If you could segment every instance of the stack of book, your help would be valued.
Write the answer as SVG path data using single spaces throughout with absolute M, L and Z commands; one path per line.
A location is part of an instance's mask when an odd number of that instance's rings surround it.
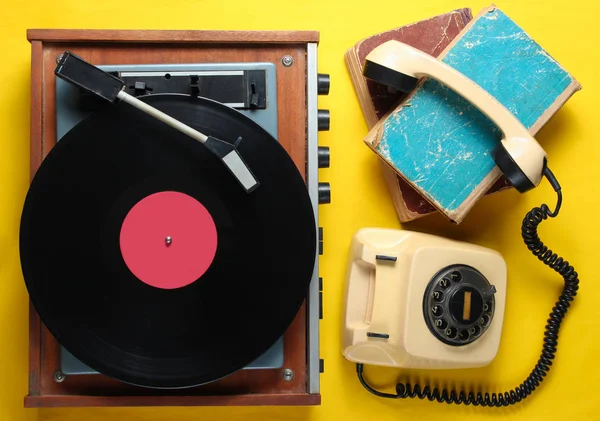
M 534 135 L 581 86 L 559 63 L 510 18 L 495 6 L 490 6 L 473 17 L 469 8 L 457 10 L 374 35 L 357 43 L 346 52 L 345 60 L 366 121 L 371 130 L 364 140 L 381 157 L 382 167 L 400 221 L 406 222 L 438 211 L 454 222 L 459 224 L 482 196 L 510 187 L 489 155 L 495 144 L 500 141 L 500 132 L 485 116 L 458 95 L 434 80 L 422 80 L 410 95 L 398 93 L 364 78 L 361 74 L 365 58 L 376 46 L 393 39 L 409 44 L 439 59 L 472 79 L 504 105 Z

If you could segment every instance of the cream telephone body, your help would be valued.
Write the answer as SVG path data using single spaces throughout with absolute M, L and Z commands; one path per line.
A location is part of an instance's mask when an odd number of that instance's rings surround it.
M 351 244 L 345 293 L 346 305 L 343 326 L 342 341 L 344 357 L 352 362 L 395 367 L 436 369 L 477 367 L 489 364 L 495 357 L 499 346 L 505 305 L 507 274 L 506 264 L 500 254 L 487 248 L 421 233 L 400 230 L 365 228 L 356 233 Z

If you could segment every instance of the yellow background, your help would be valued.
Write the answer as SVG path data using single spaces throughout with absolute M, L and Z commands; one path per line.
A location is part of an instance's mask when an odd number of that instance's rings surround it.
M 343 61 L 343 52 L 357 41 L 372 34 L 461 7 L 472 7 L 474 14 L 488 2 L 378 0 L 373 2 L 313 0 L 284 1 L 118 0 L 3 0 L 0 16 L 0 268 L 0 420 L 157 420 L 161 419 L 198 420 L 418 420 L 517 419 L 521 420 L 600 419 L 596 390 L 599 371 L 600 286 L 596 270 L 599 227 L 596 213 L 600 203 L 598 165 L 600 156 L 599 75 L 600 54 L 597 17 L 600 12 L 598 2 L 550 0 L 507 0 L 496 3 L 582 83 L 583 87 L 537 136 L 549 154 L 551 167 L 562 183 L 565 199 L 561 217 L 542 226 L 542 238 L 574 264 L 581 277 L 580 293 L 561 330 L 559 352 L 552 371 L 540 390 L 519 406 L 503 410 L 442 405 L 425 401 L 388 401 L 373 397 L 358 385 L 354 366 L 341 358 L 338 336 L 342 303 L 341 296 L 348 245 L 355 230 L 363 226 L 400 227 L 374 155 L 360 140 L 368 132 Z M 327 366 L 322 378 L 322 406 L 309 408 L 235 408 L 23 409 L 23 397 L 27 392 L 27 295 L 21 275 L 18 254 L 18 228 L 21 206 L 28 186 L 30 52 L 25 30 L 37 28 L 203 29 L 320 29 L 319 71 L 331 73 L 331 95 L 319 98 L 320 107 L 332 109 L 331 132 L 320 134 L 320 144 L 332 146 L 332 167 L 321 171 L 322 179 L 332 183 L 332 205 L 321 207 L 321 223 L 325 229 L 325 255 L 320 259 L 325 288 L 324 319 L 321 323 L 321 353 Z M 428 217 L 403 228 L 432 232 L 494 248 L 505 256 L 509 269 L 507 309 L 500 351 L 496 360 L 487 368 L 449 372 L 411 372 L 368 368 L 367 376 L 378 388 L 388 388 L 411 373 L 435 383 L 498 391 L 518 385 L 528 374 L 539 356 L 543 326 L 561 287 L 561 279 L 536 260 L 522 244 L 519 230 L 522 217 L 531 207 L 546 201 L 553 206 L 555 197 L 547 184 L 522 196 L 513 190 L 482 199 L 463 224 L 454 227 L 439 217 Z

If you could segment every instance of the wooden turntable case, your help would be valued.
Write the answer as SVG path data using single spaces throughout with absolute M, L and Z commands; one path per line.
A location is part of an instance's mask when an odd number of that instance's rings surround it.
M 270 62 L 277 63 L 278 137 L 306 180 L 307 172 L 307 98 L 308 50 L 319 42 L 319 33 L 315 31 L 175 31 L 67 30 L 33 29 L 26 34 L 32 48 L 31 63 L 31 150 L 30 154 L 31 178 L 35 174 L 43 159 L 56 142 L 55 87 L 54 71 L 57 57 L 67 49 L 96 65 L 119 64 L 153 64 L 247 62 Z M 125 384 L 102 375 L 82 375 L 70 376 L 58 383 L 53 376 L 60 367 L 60 346 L 44 325 L 31 304 L 29 330 L 30 346 L 29 369 L 29 394 L 25 398 L 25 407 L 90 406 L 272 405 L 320 405 L 320 393 L 309 386 L 309 363 L 307 342 L 308 320 L 306 302 L 284 335 L 284 365 L 282 369 L 270 370 L 241 370 L 219 381 L 191 389 L 167 390 L 148 389 Z M 293 57 L 293 65 L 287 67 L 282 64 L 282 58 L 287 55 Z M 293 370 L 293 380 L 284 379 L 283 370 L 287 368 Z

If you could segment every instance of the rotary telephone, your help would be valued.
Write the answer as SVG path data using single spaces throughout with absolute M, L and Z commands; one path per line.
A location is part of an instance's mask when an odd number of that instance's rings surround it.
M 506 297 L 507 269 L 502 256 L 493 250 L 470 244 L 410 231 L 370 228 L 359 230 L 355 235 L 351 245 L 345 292 L 346 304 L 343 321 L 342 351 L 345 358 L 356 364 L 358 380 L 371 393 L 385 399 L 417 398 L 440 402 L 481 406 L 500 407 L 518 403 L 535 391 L 549 371 L 556 352 L 559 328 L 578 289 L 578 274 L 570 264 L 547 247 L 539 238 L 537 231 L 540 222 L 558 215 L 562 202 L 561 186 L 548 167 L 545 151 L 515 117 L 501 104 L 478 85 L 449 66 L 414 48 L 397 41 L 388 41 L 373 50 L 366 58 L 363 75 L 374 81 L 407 93 L 414 89 L 420 77 L 431 77 L 448 86 L 479 109 L 503 132 L 502 140 L 492 152 L 492 157 L 510 183 L 521 193 L 536 187 L 545 176 L 557 194 L 557 204 L 553 211 L 545 204 L 531 210 L 522 222 L 522 237 L 528 249 L 541 261 L 563 276 L 565 285 L 546 323 L 541 356 L 529 376 L 517 388 L 501 393 L 479 393 L 397 384 L 395 394 L 376 391 L 364 379 L 364 365 L 374 365 L 425 369 L 482 367 L 492 362 L 499 347 Z

